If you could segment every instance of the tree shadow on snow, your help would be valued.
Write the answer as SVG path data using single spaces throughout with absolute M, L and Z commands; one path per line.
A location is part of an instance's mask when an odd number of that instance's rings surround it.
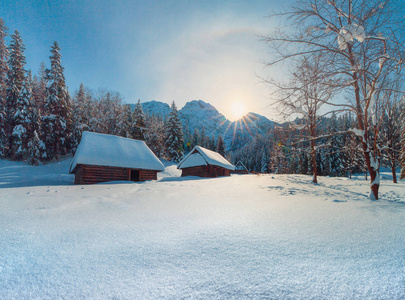
M 32 186 L 48 186 L 73 185 L 74 181 L 74 175 L 67 173 L 70 165 L 70 160 L 67 160 L 47 165 L 37 166 L 32 166 L 19 162 L 6 161 L 2 160 L 0 166 L 0 189 L 5 188 L 34 187 Z

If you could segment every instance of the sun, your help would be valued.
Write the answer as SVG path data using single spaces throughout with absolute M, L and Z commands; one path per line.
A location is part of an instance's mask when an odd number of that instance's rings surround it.
M 245 105 L 241 102 L 239 101 L 235 101 L 237 102 L 233 102 L 231 108 L 231 112 L 233 116 L 234 119 L 237 120 L 244 116 L 246 113 L 246 109 Z

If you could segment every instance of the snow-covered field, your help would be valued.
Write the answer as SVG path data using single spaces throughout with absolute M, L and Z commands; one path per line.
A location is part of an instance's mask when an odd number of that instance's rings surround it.
M 369 201 L 369 183 L 362 179 L 319 178 L 319 185 L 311 184 L 311 176 L 291 175 L 237 175 L 218 179 L 180 178 L 175 166 L 168 166 L 159 176 L 159 180 L 141 183 L 113 183 L 88 186 L 73 186 L 73 176 L 67 174 L 70 160 L 55 164 L 33 168 L 17 162 L 0 161 L 0 299 L 273 299 L 405 299 L 405 182 L 393 185 L 388 178 L 382 180 L 381 201 Z

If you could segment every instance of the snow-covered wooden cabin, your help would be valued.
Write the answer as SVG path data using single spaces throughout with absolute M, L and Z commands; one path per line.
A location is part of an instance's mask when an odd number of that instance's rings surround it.
M 75 174 L 75 184 L 90 184 L 111 181 L 134 181 L 157 180 L 157 172 L 164 171 L 164 166 L 155 155 L 143 141 L 136 140 L 110 135 L 88 132 L 83 132 L 81 141 L 73 158 L 69 173 Z
M 230 176 L 230 172 L 234 170 L 234 166 L 226 160 L 223 156 L 218 153 L 199 146 L 195 146 L 183 159 L 179 164 L 177 168 L 182 170 L 182 176 L 190 176 L 211 177 L 226 176 Z
M 245 165 L 240 161 L 238 161 L 235 166 L 235 170 L 231 173 L 240 174 L 247 174 L 249 173 Z

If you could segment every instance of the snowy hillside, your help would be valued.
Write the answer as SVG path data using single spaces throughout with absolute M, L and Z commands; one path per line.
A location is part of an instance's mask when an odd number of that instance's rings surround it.
M 67 174 L 70 160 L 46 166 L 32 167 L 20 163 L 0 161 L 0 299 L 182 299 L 186 298 L 209 299 L 404 299 L 405 233 L 405 193 L 404 182 L 395 185 L 386 179 L 382 180 L 381 201 L 368 201 L 369 183 L 361 179 L 331 178 L 319 178 L 320 184 L 311 184 L 311 177 L 302 175 L 234 175 L 230 177 L 207 179 L 192 177 L 180 178 L 175 165 L 164 161 L 166 170 L 160 174 L 159 180 L 140 183 L 117 182 L 87 186 L 72 186 L 73 176 Z
M 142 108 L 145 113 L 149 115 L 155 115 L 163 118 L 164 119 L 167 117 L 171 110 L 169 104 L 158 101 L 154 100 L 142 103 Z M 135 105 L 136 104 L 132 104 L 132 110 L 134 109 Z

